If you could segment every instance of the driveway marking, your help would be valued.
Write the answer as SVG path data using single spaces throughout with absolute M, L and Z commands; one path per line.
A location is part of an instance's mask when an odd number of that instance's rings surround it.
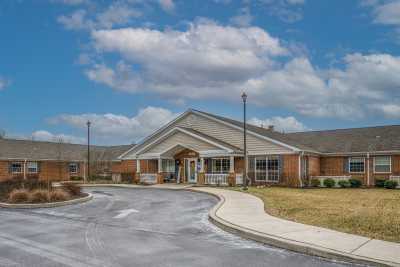
M 120 213 L 112 218 L 119 219 L 126 217 L 132 213 L 138 213 L 139 211 L 135 209 L 126 209 L 122 210 L 119 210 L 118 213 Z

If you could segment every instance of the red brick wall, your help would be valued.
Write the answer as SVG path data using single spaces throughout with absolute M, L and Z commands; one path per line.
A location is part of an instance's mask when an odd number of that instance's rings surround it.
M 121 161 L 116 161 L 112 163 L 112 173 L 136 173 L 136 160 L 125 160 Z
M 283 163 L 284 161 L 283 168 L 283 172 L 281 176 L 282 178 L 281 184 L 284 185 L 292 187 L 300 187 L 299 174 L 299 155 L 284 155 L 283 158 Z
M 319 176 L 320 174 L 320 157 L 314 156 L 307 156 L 308 158 L 308 175 L 309 177 L 314 176 Z
M 330 175 L 335 176 L 346 175 L 350 175 L 354 178 L 358 178 L 362 181 L 364 185 L 367 185 L 368 175 L 368 164 L 369 166 L 370 185 L 373 186 L 376 178 L 381 178 L 388 179 L 390 175 L 400 175 L 400 155 L 392 155 L 392 172 L 389 174 L 379 174 L 374 172 L 373 160 L 374 156 L 370 156 L 369 161 L 365 155 L 365 172 L 361 174 L 350 173 L 346 171 L 343 166 L 347 163 L 349 157 L 321 157 L 321 175 Z
M 70 174 L 68 167 L 69 162 L 45 161 L 38 161 L 39 167 L 39 173 L 35 174 L 26 173 L 26 178 L 38 178 L 41 180 L 45 180 L 50 179 L 48 180 L 54 181 L 69 180 L 73 176 L 77 176 L 84 177 L 84 171 L 83 162 L 79 163 L 78 174 Z M 9 164 L 12 162 L 22 162 L 20 161 L 0 161 L 0 180 L 5 180 L 11 178 L 19 177 L 23 177 L 24 175 L 23 173 L 19 174 L 15 174 L 9 173 Z

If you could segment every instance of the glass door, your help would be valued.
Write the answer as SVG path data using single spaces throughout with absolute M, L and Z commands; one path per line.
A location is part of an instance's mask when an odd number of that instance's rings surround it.
M 197 181 L 197 159 L 193 158 L 191 159 L 186 159 L 187 174 L 187 178 L 189 183 L 196 183 Z

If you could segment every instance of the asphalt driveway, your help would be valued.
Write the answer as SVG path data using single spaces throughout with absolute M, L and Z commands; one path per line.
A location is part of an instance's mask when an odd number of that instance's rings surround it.
M 0 266 L 149 266 L 296 266 L 350 266 L 343 263 L 333 262 L 266 246 L 234 236 L 221 230 L 210 223 L 207 218 L 207 211 L 217 203 L 217 199 L 208 195 L 194 192 L 153 189 L 132 189 L 99 187 L 89 189 L 95 195 L 92 201 L 82 204 L 51 209 L 19 210 L 0 209 Z

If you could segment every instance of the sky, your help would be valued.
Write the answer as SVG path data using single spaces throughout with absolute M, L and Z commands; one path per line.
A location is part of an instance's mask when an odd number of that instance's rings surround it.
M 248 96 L 248 119 L 251 123 L 263 126 L 274 125 L 277 131 L 289 132 L 399 124 L 400 114 L 400 0 L 338 0 L 332 1 L 310 0 L 119 0 L 115 1 L 85 0 L 6 0 L 0 2 L 0 130 L 6 137 L 81 143 L 86 143 L 86 121 L 92 121 L 92 142 L 101 145 L 112 145 L 136 143 L 189 108 L 196 109 L 241 120 L 242 116 L 241 92 L 245 91 Z

